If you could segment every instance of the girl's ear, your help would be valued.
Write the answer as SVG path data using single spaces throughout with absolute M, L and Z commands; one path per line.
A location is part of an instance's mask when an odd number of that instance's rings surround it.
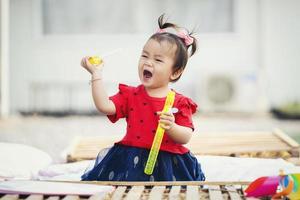
M 174 80 L 175 80 L 180 77 L 183 72 L 183 69 L 181 68 L 179 69 L 172 74 L 170 78 L 172 82 Z

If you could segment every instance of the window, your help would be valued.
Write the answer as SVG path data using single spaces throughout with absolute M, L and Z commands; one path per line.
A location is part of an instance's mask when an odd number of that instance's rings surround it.
M 163 13 L 173 21 L 191 30 L 194 29 L 198 32 L 233 32 L 233 10 L 234 0 L 180 0 L 108 0 L 42 0 L 43 24 L 43 34 L 112 34 L 151 33 L 157 29 L 157 18 Z

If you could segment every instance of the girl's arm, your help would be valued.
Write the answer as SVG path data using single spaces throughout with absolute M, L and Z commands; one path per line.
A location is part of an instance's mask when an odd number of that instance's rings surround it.
M 191 128 L 183 126 L 181 126 L 175 123 L 175 119 L 173 114 L 171 113 L 166 113 L 158 112 L 159 116 L 160 114 L 160 118 L 159 122 L 161 123 L 161 127 L 166 130 L 169 136 L 170 137 L 176 142 L 181 144 L 185 144 L 188 143 L 192 135 L 192 131 L 193 132 Z
M 106 115 L 111 115 L 115 114 L 116 110 L 114 103 L 110 100 L 104 87 L 104 85 L 102 79 L 102 72 L 100 75 L 98 71 L 97 71 L 92 74 L 91 86 L 92 84 L 92 94 L 95 106 L 101 112 Z
M 91 80 L 92 94 L 95 106 L 101 112 L 106 115 L 111 115 L 115 114 L 116 110 L 114 103 L 110 100 L 104 87 L 103 81 L 102 78 L 102 74 L 103 64 L 99 66 L 95 65 L 93 65 L 88 61 L 88 57 L 84 57 L 81 62 L 81 64 L 86 70 L 90 72 L 92 76 Z
M 172 127 L 168 130 L 168 135 L 176 142 L 182 144 L 187 144 L 191 138 L 193 130 L 190 128 L 178 125 L 175 122 Z

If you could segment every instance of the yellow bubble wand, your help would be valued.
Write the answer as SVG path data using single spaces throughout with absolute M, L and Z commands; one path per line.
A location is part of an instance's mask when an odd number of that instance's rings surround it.
M 103 62 L 103 58 L 105 58 L 115 54 L 121 51 L 123 49 L 117 48 L 119 49 L 116 49 L 101 56 L 102 57 L 98 56 L 92 56 L 88 58 L 89 62 L 94 65 L 99 65 Z
M 159 123 L 157 127 L 155 135 L 151 148 L 146 165 L 144 171 L 145 174 L 150 175 L 154 172 L 153 171 L 157 158 L 160 148 L 161 144 L 164 134 L 165 130 L 161 127 L 161 123 Z M 174 91 L 170 91 L 167 96 L 166 99 L 162 112 L 168 112 L 172 108 L 174 101 L 175 96 L 175 92 Z

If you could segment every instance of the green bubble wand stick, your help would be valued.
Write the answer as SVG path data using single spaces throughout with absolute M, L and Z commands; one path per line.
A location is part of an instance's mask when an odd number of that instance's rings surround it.
M 154 172 L 153 171 L 157 158 L 161 144 L 164 134 L 165 130 L 160 126 L 160 122 L 157 127 L 155 135 L 151 148 L 146 165 L 144 171 L 145 174 L 150 175 Z M 167 96 L 166 99 L 162 112 L 169 112 L 173 105 L 175 96 L 175 92 L 174 91 L 170 91 Z

